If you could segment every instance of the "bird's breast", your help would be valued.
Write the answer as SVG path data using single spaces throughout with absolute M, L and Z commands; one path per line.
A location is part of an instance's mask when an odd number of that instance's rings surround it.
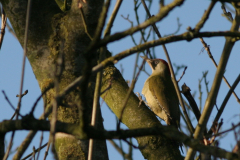
M 148 79 L 147 79 L 142 90 L 142 93 L 146 99 L 147 103 L 147 104 L 154 113 L 158 115 L 159 114 L 162 112 L 162 109 L 160 108 L 156 99 L 152 94 L 149 88 L 149 84 Z

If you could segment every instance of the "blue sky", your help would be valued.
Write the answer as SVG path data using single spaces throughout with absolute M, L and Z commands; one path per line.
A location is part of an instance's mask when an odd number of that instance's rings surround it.
M 196 91 L 195 101 L 199 104 L 198 95 L 199 97 L 198 84 L 203 72 L 208 71 L 207 79 L 209 82 L 209 89 L 210 89 L 216 70 L 212 62 L 205 51 L 201 52 L 203 46 L 198 38 L 189 42 L 185 41 L 176 42 L 166 45 L 173 63 L 180 65 L 184 64 L 189 67 L 179 84 L 181 86 L 184 82 L 191 88 L 192 93 Z M 12 103 L 16 106 L 18 100 L 15 95 L 19 93 L 22 61 L 23 50 L 17 40 L 7 31 L 6 32 L 0 54 L 0 90 L 4 90 Z M 164 19 L 156 24 L 162 35 L 170 34 L 176 31 L 177 27 L 177 17 L 182 25 L 178 34 L 185 32 L 188 26 L 193 28 L 198 22 L 210 3 L 208 0 L 198 1 L 193 1 L 187 0 L 182 6 L 175 9 Z M 23 115 L 29 113 L 36 99 L 40 94 L 40 89 L 30 66 L 27 62 L 24 83 L 24 90 L 28 89 L 29 93 L 23 99 L 21 112 Z M 206 23 L 201 31 L 222 31 L 229 30 L 231 24 L 226 18 L 222 16 L 221 4 L 218 2 L 213 9 L 209 19 Z M 133 10 L 133 1 L 123 1 L 120 11 L 113 26 L 112 33 L 123 31 L 131 27 L 130 23 L 122 18 L 121 15 L 125 17 L 129 14 L 129 18 L 136 26 L 135 16 Z M 233 49 L 228 62 L 225 74 L 231 85 L 240 72 L 240 53 L 239 55 L 240 47 L 239 42 L 237 42 Z M 239 104 L 232 95 L 222 116 L 224 123 L 221 130 L 229 129 L 232 123 L 239 123 Z M 225 40 L 224 36 L 214 38 L 204 38 L 205 42 L 209 45 L 212 53 L 217 63 L 218 63 L 221 55 Z M 109 44 L 107 49 L 115 55 L 135 45 L 129 36 L 121 40 Z M 124 70 L 123 75 L 124 78 L 131 81 L 133 73 L 134 64 L 136 55 L 135 54 L 118 62 L 116 65 L 119 69 L 121 64 Z M 105 104 L 102 107 L 102 113 L 104 121 L 104 125 L 107 130 L 114 130 L 116 127 L 115 116 Z M 0 93 L 1 110 L 0 115 L 0 120 L 9 119 L 14 112 L 4 98 Z M 235 144 L 234 135 L 232 131 L 220 140 L 220 147 L 230 151 Z M 223 81 L 217 99 L 217 105 L 220 106 L 229 89 Z M 147 75 L 142 71 L 136 85 L 134 92 L 140 93 Z M 25 137 L 28 132 L 24 131 L 18 131 L 15 137 L 13 149 L 17 147 Z M 109 155 L 109 159 L 119 160 L 123 159 L 117 151 L 108 143 Z M 38 134 L 29 148 L 25 155 L 29 154 L 32 150 L 33 144 L 37 148 L 39 144 L 40 134 Z M 158 58 L 166 59 L 161 46 L 157 46 L 155 50 Z M 34 114 L 37 118 L 42 114 L 43 108 L 42 100 L 38 105 Z M 150 10 L 151 14 L 156 14 L 160 8 L 156 0 Z M 140 160 L 144 158 L 138 150 L 134 149 L 133 155 L 133 159 Z M 141 5 L 139 12 L 140 22 L 143 22 L 145 18 L 145 12 Z M 210 127 L 214 118 L 217 110 L 214 108 L 208 123 L 208 127 Z M 203 94 L 203 106 L 207 96 L 204 83 L 201 83 Z M 134 34 L 137 44 L 140 38 L 139 34 Z M 238 96 L 240 96 L 240 85 L 235 90 Z M 44 144 L 48 139 L 47 132 L 44 136 Z M 146 64 L 146 69 L 150 74 L 150 68 Z M 10 134 L 8 132 L 6 141 L 9 142 L 9 138 Z M 127 151 L 127 145 L 123 142 L 125 151 Z M 111 10 L 112 11 L 115 1 L 112 1 Z M 182 74 L 180 70 L 177 79 Z M 46 159 L 52 159 L 51 155 Z M 195 119 L 192 124 L 196 125 Z M 126 128 L 123 124 L 121 128 Z M 172 2 L 167 0 L 166 3 Z

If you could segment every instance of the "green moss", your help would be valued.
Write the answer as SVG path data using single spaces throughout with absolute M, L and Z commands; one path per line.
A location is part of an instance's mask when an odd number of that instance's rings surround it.
M 52 24 L 53 33 L 50 37 L 49 40 L 48 45 L 51 51 L 50 57 L 49 58 L 54 60 L 54 62 L 59 54 L 61 42 L 61 34 L 62 30 L 60 33 L 61 28 L 62 18 L 67 14 L 63 13 L 58 13 L 60 14 L 56 14 L 52 19 L 52 23 L 51 26 Z
M 68 136 L 67 137 L 63 137 L 59 138 L 56 139 L 55 147 L 56 149 L 60 160 L 85 160 L 86 158 L 86 156 L 83 151 L 79 145 L 80 141 L 72 137 Z

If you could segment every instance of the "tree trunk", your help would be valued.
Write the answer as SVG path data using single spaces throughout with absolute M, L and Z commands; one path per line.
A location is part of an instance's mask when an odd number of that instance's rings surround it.
M 67 12 L 62 12 L 59 8 L 54 0 L 33 0 L 32 4 L 30 20 L 27 57 L 31 65 L 39 85 L 42 91 L 51 83 L 54 82 L 54 77 L 57 59 L 62 52 L 64 56 L 64 68 L 59 85 L 59 93 L 74 80 L 78 77 L 82 75 L 82 70 L 86 62 L 85 59 L 84 51 L 91 41 L 85 33 L 83 24 L 79 10 L 77 0 L 73 0 L 71 9 Z M 81 141 L 74 138 L 73 136 L 62 133 L 56 133 L 56 139 L 55 148 L 59 159 L 87 159 L 88 149 L 88 140 Z M 4 1 L 2 0 L 1 2 L 8 17 L 12 25 L 20 43 L 23 46 L 26 18 L 26 14 L 27 0 L 14 0 Z M 58 109 L 57 114 L 57 118 L 59 121 L 71 123 L 79 123 L 79 116 L 80 114 L 79 107 L 80 101 L 76 101 L 76 97 L 81 93 L 81 89 L 77 88 L 64 98 L 61 105 Z M 103 3 L 103 0 L 89 0 L 87 4 L 83 4 L 83 9 L 86 19 L 89 34 L 93 36 L 95 31 Z M 93 75 L 90 79 L 88 93 L 82 93 L 87 94 L 87 98 L 84 103 L 87 106 L 80 106 L 80 107 L 84 107 L 85 121 L 86 124 L 90 124 L 90 120 L 95 79 Z M 107 150 L 105 141 L 99 140 L 96 143 L 93 159 L 108 159 Z M 55 89 L 52 89 L 46 93 L 44 100 L 47 105 L 55 96 Z M 91 53 L 93 58 L 92 65 L 96 65 L 97 55 L 96 53 Z M 98 127 L 103 128 L 101 116 L 98 116 Z M 51 115 L 49 117 L 51 120 Z

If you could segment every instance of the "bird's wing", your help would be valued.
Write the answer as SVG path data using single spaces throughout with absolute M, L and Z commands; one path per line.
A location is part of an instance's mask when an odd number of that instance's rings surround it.
M 171 80 L 171 77 L 167 78 L 164 78 L 160 76 L 152 76 L 149 80 L 149 89 L 159 104 L 159 105 L 162 109 L 167 115 L 171 120 L 180 122 L 180 112 L 178 104 L 178 100 L 175 89 Z

